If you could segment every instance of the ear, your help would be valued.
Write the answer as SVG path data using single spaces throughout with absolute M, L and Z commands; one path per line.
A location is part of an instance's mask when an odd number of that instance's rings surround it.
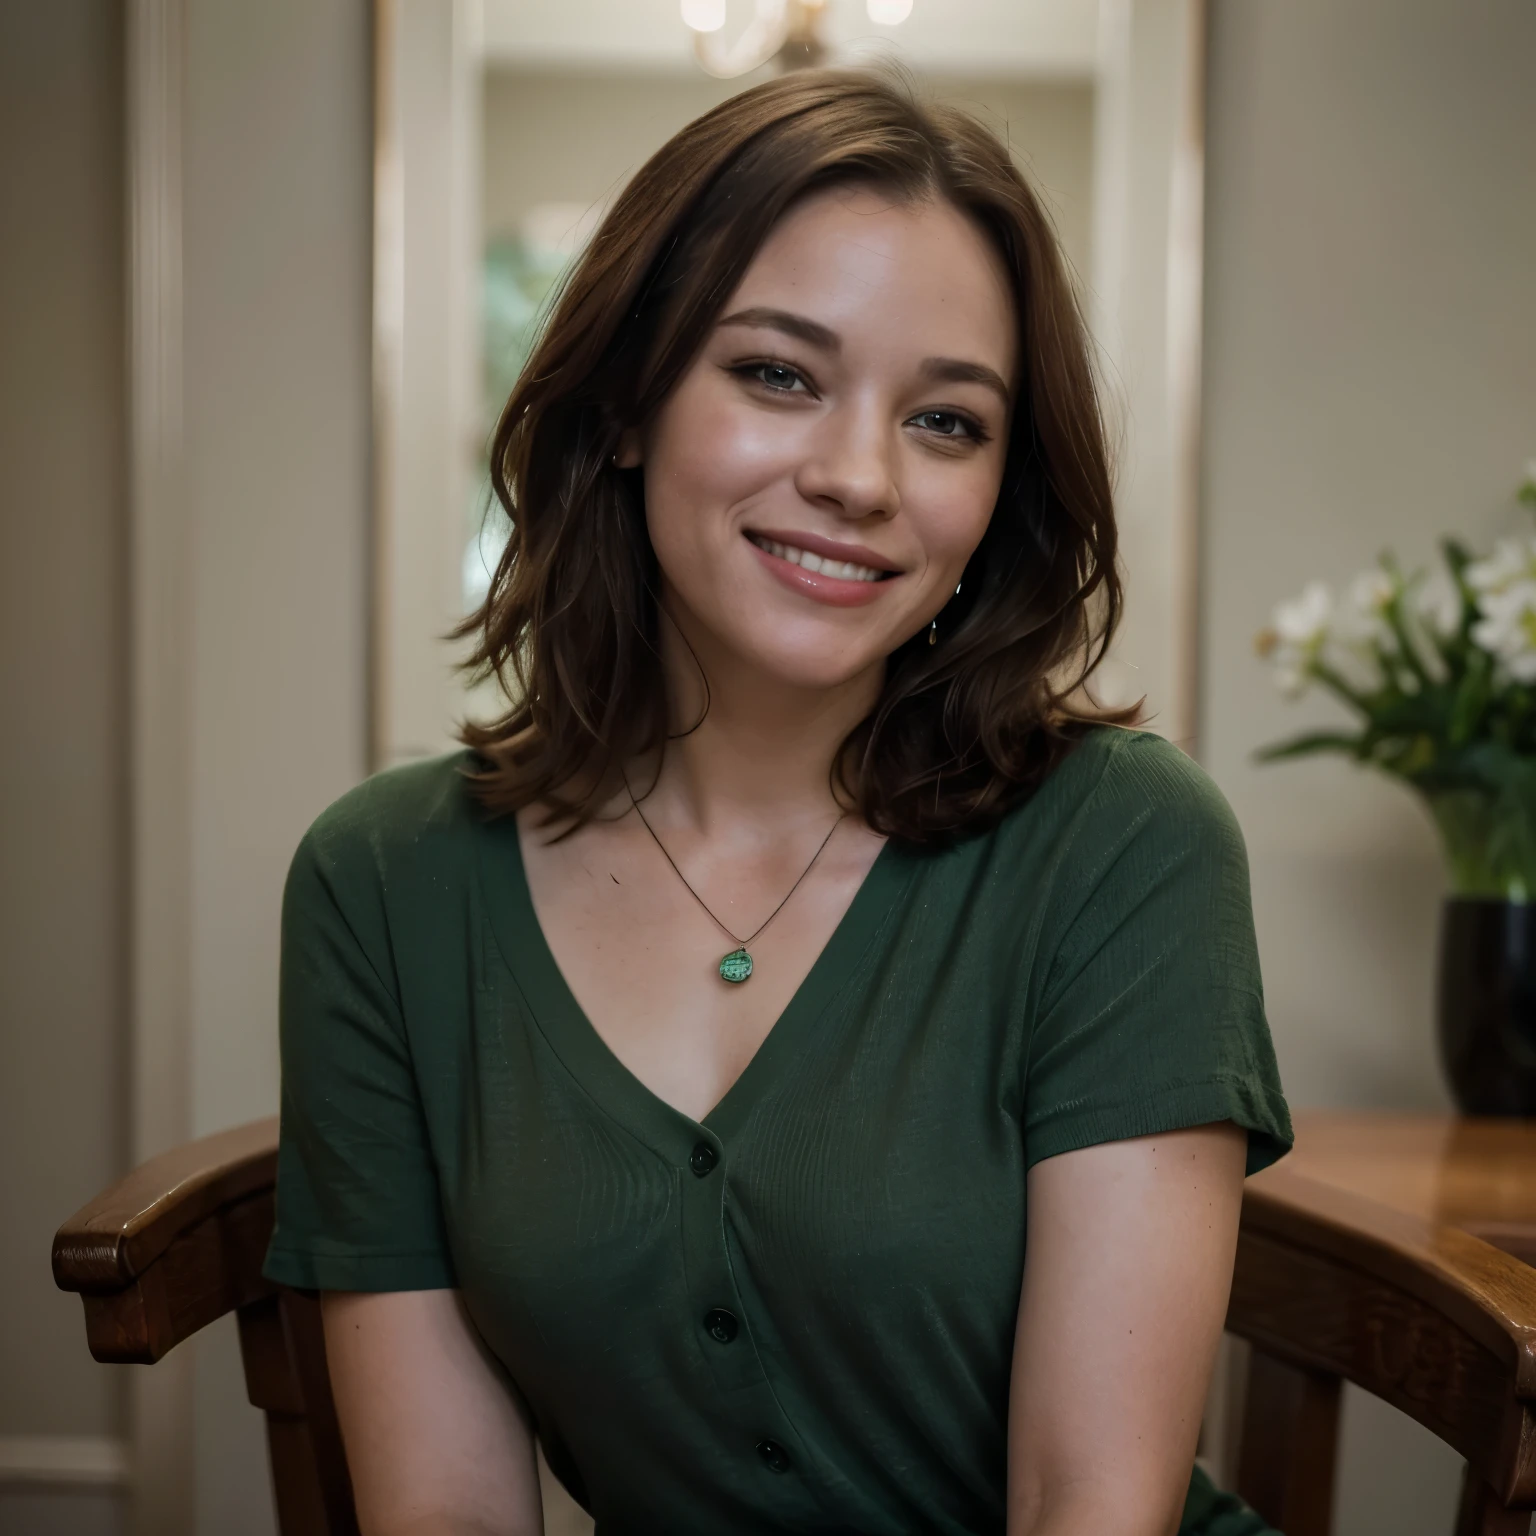
M 613 464 L 620 469 L 632 469 L 640 467 L 643 462 L 640 434 L 635 428 L 627 428 L 621 433 L 617 449 L 613 457 Z

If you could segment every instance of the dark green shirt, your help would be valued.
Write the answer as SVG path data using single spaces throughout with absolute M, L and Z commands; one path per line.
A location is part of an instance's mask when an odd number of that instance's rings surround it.
M 459 1287 L 476 1326 L 531 1405 L 550 1464 L 611 1536 L 760 1536 L 1002 1532 L 1010 1362 L 1025 1250 L 1027 1169 L 1041 1159 L 1092 1144 L 1229 1119 L 1250 1130 L 1250 1172 L 1279 1156 L 1291 1135 L 1263 1010 L 1242 838 L 1221 796 L 1193 763 L 1155 735 L 1095 730 L 1033 797 L 989 832 L 928 855 L 888 842 L 802 986 L 736 1084 L 701 1123 L 667 1106 L 624 1069 L 580 1011 L 539 930 L 512 820 L 487 821 L 473 805 L 455 757 L 379 774 L 325 812 L 300 845 L 286 889 L 281 987 L 283 1088 L 278 1220 L 266 1273 L 289 1285 L 346 1291 Z

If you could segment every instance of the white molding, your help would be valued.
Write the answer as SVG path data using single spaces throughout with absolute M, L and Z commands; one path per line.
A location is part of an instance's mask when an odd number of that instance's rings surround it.
M 129 0 L 126 13 L 126 146 L 129 480 L 131 997 L 130 1092 L 131 1158 L 136 1163 L 187 1140 L 191 1127 L 191 900 L 193 547 L 184 471 L 183 174 L 186 0 Z M 193 1520 L 191 1352 L 185 1349 L 130 1382 L 131 1459 L 135 1471 L 132 1528 L 140 1536 L 190 1536 Z
M 1128 704 L 1145 694 L 1153 728 L 1191 752 L 1199 735 L 1199 539 L 1204 148 L 1204 0 L 1101 0 L 1094 140 L 1091 319 L 1100 354 L 1107 417 L 1121 452 L 1116 493 L 1121 555 L 1128 575 L 1124 622 L 1094 691 L 1109 704 Z
M 1183 22 L 1180 117 L 1173 146 L 1168 215 L 1166 357 L 1172 492 L 1171 518 L 1174 547 L 1171 597 L 1175 631 L 1170 699 L 1171 736 L 1195 752 L 1200 738 L 1200 479 L 1202 424 L 1201 368 L 1203 341 L 1206 0 L 1182 0 Z
M 402 385 L 405 280 L 404 193 L 399 94 L 396 73 L 401 0 L 375 0 L 373 11 L 373 153 L 372 379 L 369 637 L 368 770 L 373 771 L 390 763 L 395 718 L 391 687 L 395 658 L 392 640 L 395 610 L 392 587 L 395 564 L 396 466 Z
M 132 0 L 128 12 L 128 250 L 130 517 L 132 868 L 132 1153 L 136 1163 L 181 1143 L 190 1132 L 190 859 L 192 535 L 184 483 L 183 408 L 182 142 L 184 0 Z
M 0 1436 L 0 1489 L 79 1487 L 123 1488 L 130 1482 L 130 1467 L 127 1443 L 119 1439 L 99 1436 L 21 1436 Z
M 483 62 L 476 0 L 429 5 L 375 0 L 373 467 L 373 565 L 371 683 L 371 768 L 449 750 L 468 700 L 450 648 L 440 637 L 462 617 L 463 554 L 479 468 L 474 446 L 479 432 L 480 201 L 479 96 Z

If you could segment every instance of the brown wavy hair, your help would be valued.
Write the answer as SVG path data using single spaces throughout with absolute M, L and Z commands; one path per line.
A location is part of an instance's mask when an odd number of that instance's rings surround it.
M 491 724 L 464 724 L 460 736 L 479 758 L 471 777 L 482 804 L 499 814 L 542 802 L 569 831 L 595 815 L 627 761 L 665 746 L 669 714 L 660 655 L 656 560 L 646 531 L 641 474 L 612 465 L 622 431 L 644 427 L 686 371 L 770 230 L 795 202 L 829 185 L 867 184 L 903 200 L 943 198 L 971 217 L 992 241 L 1012 281 L 1022 373 L 1000 493 L 989 525 L 939 623 L 940 645 L 920 633 L 891 654 L 877 705 L 844 741 L 832 768 L 834 794 L 878 832 L 915 844 L 942 842 L 989 825 L 1041 783 L 1091 721 L 1130 722 L 1136 711 L 1098 712 L 1084 690 L 1122 611 L 1109 463 L 1084 322 L 1048 216 L 1001 141 L 963 111 L 924 102 L 899 78 L 864 72 L 805 71 L 744 91 L 690 124 L 654 154 L 625 188 L 570 274 L 493 434 L 490 482 L 513 527 L 484 603 L 457 632 L 475 637 L 467 668 L 499 679 L 510 707 Z

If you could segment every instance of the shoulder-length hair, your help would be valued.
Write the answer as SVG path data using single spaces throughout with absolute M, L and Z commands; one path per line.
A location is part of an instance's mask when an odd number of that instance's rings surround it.
M 458 633 L 476 637 L 468 668 L 499 679 L 510 705 L 498 720 L 461 728 L 479 763 L 471 775 L 480 801 L 495 813 L 541 803 L 570 828 L 589 820 L 612 792 L 623 764 L 665 745 L 669 720 L 659 644 L 656 560 L 646 531 L 641 476 L 612 464 L 623 431 L 645 426 L 686 371 L 770 230 L 798 199 L 833 184 L 869 184 L 903 200 L 943 198 L 973 219 L 994 244 L 1011 280 L 1018 323 L 1021 382 L 997 505 L 955 597 L 939 617 L 940 645 L 919 633 L 893 652 L 876 706 L 844 741 L 832 768 L 834 793 L 879 832 L 915 844 L 942 842 L 989 825 L 1038 786 L 1091 720 L 1134 718 L 1093 712 L 1081 688 L 1103 653 L 1121 612 L 1109 464 L 1085 327 L 1050 221 L 1004 145 L 962 111 L 921 102 L 901 82 L 865 72 L 792 73 L 732 98 L 681 130 L 634 175 L 576 263 L 500 419 L 490 448 L 491 483 L 513 526 L 484 603 Z

